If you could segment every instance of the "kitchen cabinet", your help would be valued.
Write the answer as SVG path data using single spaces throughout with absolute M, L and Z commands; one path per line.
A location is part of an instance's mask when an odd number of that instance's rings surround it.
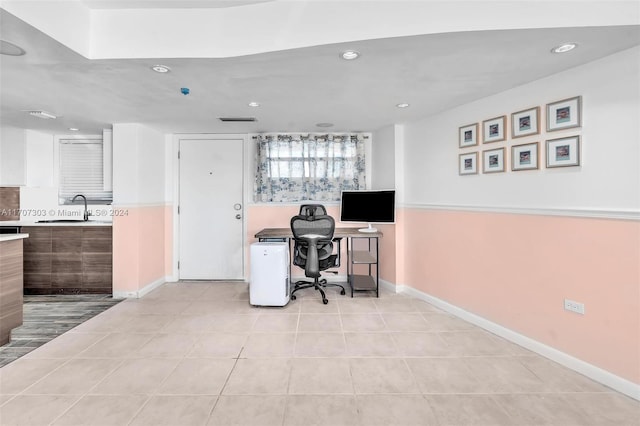
M 23 321 L 23 242 L 27 236 L 23 234 L 0 235 L 0 346 L 9 342 L 11 330 L 21 325 Z
M 24 253 L 24 294 L 112 294 L 112 226 L 87 226 L 75 225 L 73 226 L 23 226 L 20 232 L 29 234 L 30 238 L 25 242 Z

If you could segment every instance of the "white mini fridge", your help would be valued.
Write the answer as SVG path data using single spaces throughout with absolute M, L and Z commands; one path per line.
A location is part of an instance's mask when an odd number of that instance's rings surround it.
M 284 306 L 289 302 L 290 294 L 289 269 L 290 269 L 289 246 L 288 242 L 259 242 L 251 244 L 250 253 L 250 281 L 249 288 L 250 304 L 256 306 Z

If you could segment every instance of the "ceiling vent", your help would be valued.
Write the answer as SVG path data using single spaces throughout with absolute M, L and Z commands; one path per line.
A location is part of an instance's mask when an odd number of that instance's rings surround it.
M 55 119 L 58 117 L 57 116 L 51 113 L 45 112 L 47 111 L 27 111 L 29 114 L 35 117 L 43 119 Z
M 253 122 L 257 121 L 255 117 L 219 117 L 219 120 L 223 122 Z

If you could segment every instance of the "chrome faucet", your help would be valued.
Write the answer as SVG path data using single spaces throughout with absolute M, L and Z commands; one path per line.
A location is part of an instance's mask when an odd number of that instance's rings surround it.
M 89 217 L 89 215 L 87 205 L 87 200 L 85 196 L 81 194 L 78 194 L 73 197 L 72 202 L 75 202 L 78 197 L 82 197 L 84 201 L 84 221 L 88 221 Z

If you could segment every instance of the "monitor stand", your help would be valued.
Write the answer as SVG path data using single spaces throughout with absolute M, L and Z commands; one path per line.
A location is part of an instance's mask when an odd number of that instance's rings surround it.
M 362 228 L 358 229 L 359 232 L 368 233 L 373 233 L 377 232 L 377 229 L 372 227 L 372 225 L 373 224 L 369 223 L 367 228 Z

